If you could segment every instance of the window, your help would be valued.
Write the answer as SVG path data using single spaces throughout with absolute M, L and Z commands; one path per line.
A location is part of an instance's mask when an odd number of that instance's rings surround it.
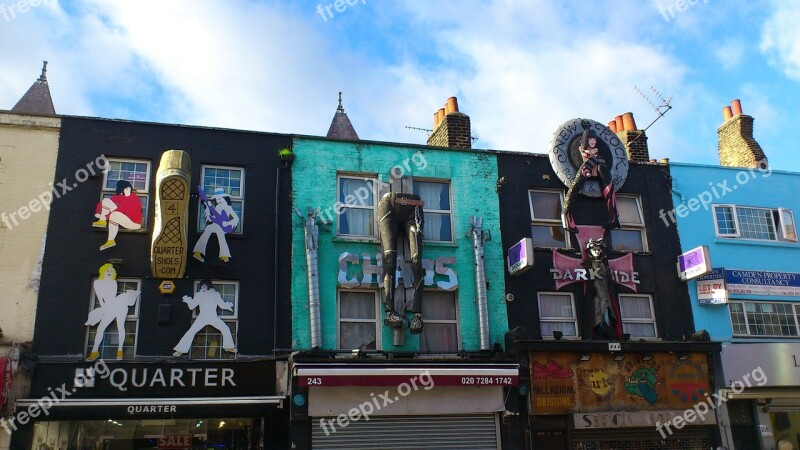
M 621 228 L 611 230 L 612 241 L 614 250 L 625 252 L 643 252 L 647 251 L 647 243 L 645 237 L 645 229 L 640 199 L 634 196 L 616 195 L 617 207 Z
M 223 349 L 223 334 L 218 329 L 211 325 L 206 325 L 195 334 L 191 347 L 191 359 L 235 359 L 235 354 Z M 234 308 L 230 311 L 216 307 L 216 313 L 230 332 L 235 347 L 237 341 L 238 319 L 238 299 L 239 287 L 237 282 L 212 280 L 213 287 L 220 295 L 223 302 L 231 302 Z M 193 324 L 199 318 L 200 305 L 192 311 Z M 194 293 L 199 292 L 199 281 L 194 281 Z
M 729 303 L 730 316 L 734 335 L 744 336 L 798 337 L 797 319 L 799 304 L 738 301 Z
M 132 185 L 134 193 L 139 197 L 142 205 L 142 227 L 138 231 L 146 230 L 147 225 L 149 198 L 150 174 L 150 162 L 142 160 L 131 160 L 108 158 L 108 168 L 105 172 L 103 185 L 100 202 L 104 199 L 112 197 L 116 195 L 117 185 L 118 181 L 127 181 Z M 120 227 L 120 231 L 135 231 L 129 230 L 124 227 Z
M 539 247 L 568 248 L 568 235 L 562 227 L 561 218 L 561 213 L 563 206 L 563 193 L 559 191 L 530 190 L 529 197 L 531 219 L 532 239 L 535 246 Z
M 123 353 L 125 359 L 131 359 L 135 356 L 139 309 L 140 299 L 128 308 L 124 324 Z M 112 320 L 102 332 L 102 340 L 98 346 L 99 358 L 112 360 L 116 359 L 119 346 L 119 336 L 116 320 Z M 120 279 L 116 279 L 117 286 L 116 295 L 118 296 L 128 291 L 141 291 L 141 280 L 135 279 Z M 87 334 L 86 355 L 91 354 L 98 330 L 98 326 L 90 326 Z M 94 290 L 92 288 L 90 312 L 101 306 Z M 107 301 L 106 305 L 112 306 Z
M 419 195 L 424 202 L 424 240 L 429 241 L 433 241 L 452 242 L 451 206 L 450 195 L 450 185 L 446 182 L 420 181 L 414 180 L 413 185 L 414 194 Z
M 339 314 L 338 349 L 350 350 L 362 348 L 366 350 L 380 350 L 380 329 L 378 325 L 380 314 L 378 308 L 378 300 L 377 291 L 346 291 L 339 291 Z
M 540 320 L 540 327 L 543 339 L 553 339 L 553 331 L 560 331 L 564 337 L 570 338 L 574 338 L 578 337 L 577 319 L 575 309 L 573 297 L 571 293 L 540 292 L 538 295 L 538 301 Z
M 238 234 L 242 233 L 244 220 L 243 213 L 245 185 L 244 180 L 245 176 L 244 169 L 240 168 L 217 166 L 210 166 L 204 165 L 201 169 L 201 186 L 209 199 L 217 189 L 223 189 L 225 193 L 230 197 L 230 203 L 232 208 L 239 218 L 239 223 L 231 233 Z M 205 212 L 202 200 L 198 200 L 198 231 L 202 232 L 206 226 Z
M 341 209 L 341 213 L 338 217 L 338 235 L 343 236 L 377 237 L 375 223 L 376 194 L 377 178 L 362 178 L 346 176 L 338 176 L 337 201 L 346 206 Z
M 657 337 L 654 311 L 651 295 L 620 294 L 619 297 L 621 318 L 623 327 L 623 333 L 628 334 L 636 338 L 653 338 Z
M 770 209 L 766 208 L 747 207 L 732 205 L 713 205 L 715 224 L 715 229 L 717 237 L 762 240 L 774 240 L 797 242 L 796 227 L 792 211 L 785 208 Z
M 422 306 L 422 316 L 424 323 L 423 331 L 420 335 L 420 353 L 454 353 L 459 351 L 458 320 L 456 296 L 454 292 L 425 291 Z

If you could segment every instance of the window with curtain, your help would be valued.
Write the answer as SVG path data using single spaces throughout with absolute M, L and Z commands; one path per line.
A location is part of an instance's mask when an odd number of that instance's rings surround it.
M 375 186 L 377 186 L 377 179 L 371 178 L 339 176 L 338 180 L 337 199 L 344 207 L 338 218 L 338 235 L 345 236 L 373 237 L 377 235 L 375 225 Z
M 620 311 L 623 328 L 623 333 L 630 334 L 632 338 L 653 338 L 657 337 L 657 333 L 654 313 L 652 299 L 650 295 L 619 294 Z
M 578 337 L 577 319 L 575 310 L 574 301 L 572 293 L 539 292 L 538 295 L 538 301 L 540 320 L 540 327 L 543 339 L 553 339 L 553 331 L 560 331 L 565 338 L 574 338 Z
M 133 359 L 135 355 L 137 336 L 139 308 L 141 298 L 133 306 L 129 306 L 124 325 L 125 329 L 124 334 L 123 351 L 125 359 Z M 104 332 L 104 336 L 99 348 L 100 359 L 107 359 L 112 360 L 116 359 L 116 353 L 118 349 L 119 339 L 116 321 L 112 321 L 107 327 Z M 117 295 L 121 294 L 129 290 L 141 290 L 141 280 L 137 279 L 133 279 L 117 278 Z M 98 328 L 97 326 L 88 327 L 87 339 L 85 347 L 87 357 L 91 352 Z M 93 288 L 91 296 L 90 312 L 96 308 L 101 306 Z
M 534 190 L 529 190 L 529 198 L 531 217 L 531 224 L 533 244 L 538 247 L 568 248 L 568 235 L 563 228 L 561 222 L 561 213 L 563 205 L 563 195 L 561 191 Z
M 421 353 L 453 353 L 459 351 L 459 344 L 457 310 L 456 292 L 432 291 L 425 291 L 422 306 L 422 315 L 424 322 L 424 327 L 419 339 Z
M 104 173 L 104 179 L 100 202 L 104 199 L 113 197 L 116 193 L 117 181 L 127 181 L 131 183 L 133 189 L 132 193 L 139 197 L 142 207 L 143 219 L 140 230 L 128 230 L 121 226 L 120 231 L 127 232 L 141 232 L 147 228 L 147 221 L 148 217 L 150 174 L 150 162 L 143 160 L 132 160 L 108 158 L 108 168 Z
M 196 333 L 191 348 L 191 359 L 236 359 L 235 353 L 223 351 L 222 341 L 222 333 L 214 327 L 208 325 Z M 220 295 L 223 301 L 234 303 L 233 311 L 217 308 L 216 312 L 230 330 L 235 346 L 238 341 L 237 335 L 238 327 L 238 282 L 212 280 L 213 287 Z M 200 307 L 192 311 L 193 321 L 197 319 Z M 194 292 L 198 292 L 200 280 L 194 282 Z
M 239 218 L 239 223 L 232 233 L 237 234 L 241 234 L 243 229 L 244 217 L 243 213 L 244 199 L 244 180 L 245 176 L 244 169 L 231 167 L 217 166 L 210 166 L 204 165 L 201 169 L 201 184 L 209 200 L 217 188 L 222 188 L 230 198 L 230 206 L 235 211 Z M 201 232 L 205 230 L 206 225 L 205 210 L 202 200 L 198 199 L 198 231 Z
M 414 194 L 419 195 L 424 202 L 424 240 L 429 241 L 435 241 L 452 242 L 451 204 L 450 197 L 450 186 L 448 182 L 419 181 L 414 180 L 413 185 Z
M 339 290 L 339 297 L 338 349 L 351 350 L 362 348 L 366 350 L 380 350 L 379 338 L 378 313 L 378 300 L 377 291 L 351 291 Z
M 625 252 L 643 252 L 647 251 L 647 244 L 641 204 L 638 196 L 620 195 L 616 196 L 617 207 L 621 228 L 611 230 L 612 241 L 614 250 Z

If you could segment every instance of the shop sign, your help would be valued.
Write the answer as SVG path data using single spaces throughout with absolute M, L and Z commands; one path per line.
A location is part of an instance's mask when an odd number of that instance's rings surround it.
M 537 415 L 579 413 L 602 413 L 614 411 L 653 411 L 690 408 L 710 393 L 707 356 L 702 353 L 691 353 L 684 360 L 672 353 L 638 354 L 625 353 L 622 360 L 615 360 L 611 353 L 595 353 L 587 354 L 563 352 L 556 353 L 532 352 L 530 356 L 531 372 L 531 413 Z
M 339 261 L 338 284 L 344 288 L 378 288 L 382 281 L 382 259 L 380 253 L 373 254 L 369 253 L 357 254 L 348 252 L 344 252 L 339 255 Z M 436 259 L 422 259 L 422 266 L 425 273 L 423 283 L 425 287 L 435 288 L 446 291 L 455 291 L 458 287 L 457 273 L 452 266 L 456 264 L 456 258 L 452 256 L 447 257 L 443 256 Z M 410 263 L 406 262 L 402 256 L 398 254 L 396 279 L 398 286 L 402 282 L 406 288 L 413 289 L 413 274 Z
M 705 305 L 728 304 L 728 293 L 725 282 L 725 272 L 724 268 L 714 268 L 711 272 L 698 278 L 696 282 L 697 286 L 698 301 L 700 305 Z
M 662 410 L 658 411 L 611 412 L 589 413 L 573 413 L 574 429 L 628 428 L 626 427 L 654 427 L 658 423 L 666 423 L 670 421 L 675 417 L 684 415 L 685 410 Z M 708 425 L 716 423 L 715 414 L 709 414 L 703 417 L 698 416 L 698 420 L 691 422 L 685 422 L 689 425 Z
M 777 272 L 763 271 L 737 270 L 725 270 L 725 280 L 729 293 L 734 294 L 781 296 L 800 296 L 800 273 Z
M 712 267 L 708 246 L 700 246 L 678 256 L 678 260 L 677 264 L 679 276 L 681 280 L 686 281 L 706 274 L 710 272 Z
M 187 434 L 187 435 L 168 434 L 158 438 L 157 447 L 159 449 L 177 449 L 192 448 L 192 436 Z
M 103 373 L 90 369 L 76 369 L 75 380 L 75 387 L 93 387 L 98 378 L 107 379 L 109 384 L 120 391 L 124 392 L 141 388 L 167 388 L 171 389 L 205 387 L 233 387 L 238 386 L 234 380 L 235 372 L 234 368 L 188 368 L 132 367 L 118 367 Z
M 800 383 L 800 343 L 769 342 L 771 343 L 753 343 L 727 344 L 722 347 L 721 356 L 726 386 L 731 386 L 733 382 L 744 383 L 746 388 L 748 381 L 752 386 L 765 387 L 797 387 Z M 761 370 L 758 372 L 754 373 L 757 368 Z
M 127 414 L 131 415 L 152 414 L 177 413 L 177 405 L 128 405 L 126 409 Z

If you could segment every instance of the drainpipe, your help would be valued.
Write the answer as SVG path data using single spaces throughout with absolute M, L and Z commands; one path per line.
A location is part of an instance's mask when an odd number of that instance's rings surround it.
M 307 265 L 308 285 L 308 295 L 310 322 L 311 348 L 318 348 L 322 346 L 321 337 L 320 302 L 318 266 L 318 227 L 316 223 L 316 211 L 309 207 L 307 215 L 304 220 L 305 244 Z M 295 211 L 298 216 L 304 217 L 296 207 Z
M 484 260 L 484 240 L 488 240 L 484 235 L 482 228 L 482 217 L 470 216 L 471 228 L 473 243 L 473 247 L 475 258 L 475 266 L 476 286 L 480 344 L 480 350 L 490 350 L 489 324 L 488 313 L 488 299 L 486 285 L 486 278 Z

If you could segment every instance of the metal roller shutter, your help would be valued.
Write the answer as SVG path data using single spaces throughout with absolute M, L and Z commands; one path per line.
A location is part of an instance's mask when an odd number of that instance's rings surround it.
M 482 450 L 499 448 L 498 424 L 495 414 L 480 414 L 482 415 L 442 416 L 396 416 L 374 417 L 349 423 L 347 427 L 339 428 L 334 417 L 324 418 L 328 424 L 327 431 L 320 426 L 320 417 L 312 418 L 312 448 L 317 449 L 476 449 Z M 334 433 L 328 420 L 332 420 L 335 427 Z

